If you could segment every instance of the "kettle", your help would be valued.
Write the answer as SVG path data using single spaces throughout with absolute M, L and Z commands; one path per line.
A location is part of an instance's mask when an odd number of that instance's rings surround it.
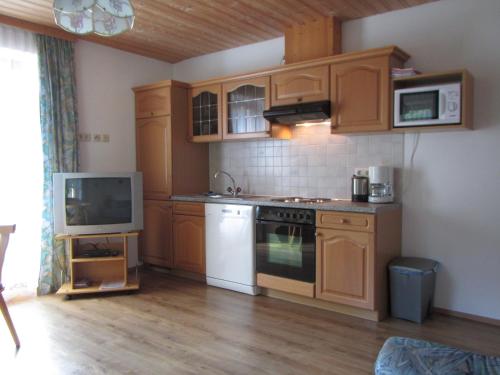
M 352 178 L 351 188 L 352 196 L 352 202 L 368 202 L 369 192 L 369 181 L 368 177 L 364 176 L 357 175 L 353 175 Z

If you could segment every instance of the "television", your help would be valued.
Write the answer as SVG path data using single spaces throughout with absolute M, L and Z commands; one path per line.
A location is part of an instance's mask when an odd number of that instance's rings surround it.
M 79 234 L 120 233 L 143 229 L 143 206 L 142 173 L 138 172 L 127 172 L 125 173 L 53 173 L 53 182 L 54 229 L 56 234 Z

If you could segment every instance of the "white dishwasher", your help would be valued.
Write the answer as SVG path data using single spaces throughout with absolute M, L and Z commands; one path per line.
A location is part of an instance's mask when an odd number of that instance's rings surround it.
M 205 207 L 206 251 L 206 274 L 207 284 L 253 295 L 259 294 L 259 290 L 256 285 L 255 232 L 255 207 L 243 205 L 232 205 L 207 203 Z

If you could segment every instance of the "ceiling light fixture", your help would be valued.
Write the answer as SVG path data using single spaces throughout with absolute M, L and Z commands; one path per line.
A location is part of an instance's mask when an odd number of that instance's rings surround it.
M 82 35 L 93 33 L 102 36 L 112 36 L 117 35 L 132 29 L 135 17 L 133 6 L 129 0 L 54 0 L 53 9 L 56 24 L 63 29 L 69 32 Z

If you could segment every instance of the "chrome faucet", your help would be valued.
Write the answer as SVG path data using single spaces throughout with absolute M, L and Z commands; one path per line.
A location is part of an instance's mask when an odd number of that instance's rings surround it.
M 233 177 L 227 172 L 222 170 L 218 170 L 214 175 L 214 179 L 215 179 L 221 174 L 228 176 L 232 183 L 232 187 L 228 187 L 226 191 L 234 196 L 238 196 L 236 195 L 241 192 L 241 188 L 236 186 L 236 183 Z

